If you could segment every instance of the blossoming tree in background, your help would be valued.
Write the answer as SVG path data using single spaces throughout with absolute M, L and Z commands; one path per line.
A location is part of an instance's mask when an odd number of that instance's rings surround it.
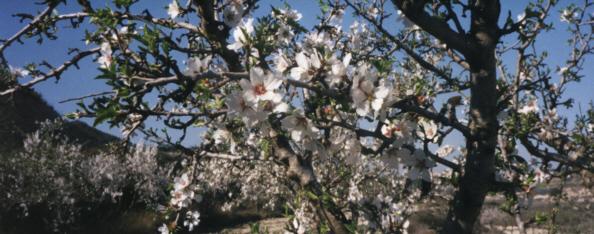
M 292 214 L 286 230 L 300 233 L 311 231 L 341 233 L 370 231 L 397 232 L 406 230 L 412 204 L 429 194 L 437 194 L 450 200 L 450 208 L 442 229 L 444 233 L 471 233 L 488 192 L 503 193 L 515 203 L 508 210 L 519 218 L 518 196 L 525 194 L 536 184 L 551 178 L 594 171 L 594 111 L 591 107 L 574 118 L 558 115 L 556 110 L 573 108 L 572 100 L 563 93 L 586 75 L 583 64 L 592 53 L 593 4 L 588 0 L 562 10 L 559 27 L 568 27 L 568 56 L 563 67 L 547 65 L 547 50 L 534 45 L 540 35 L 553 27 L 549 16 L 556 10 L 556 0 L 527 2 L 524 12 L 516 18 L 503 11 L 499 1 L 446 1 L 380 0 L 370 1 L 336 0 L 320 1 L 320 21 L 310 30 L 299 23 L 303 15 L 289 7 L 271 8 L 269 14 L 254 19 L 253 13 L 258 4 L 256 0 L 191 0 L 186 3 L 173 0 L 167 7 L 168 18 L 158 18 L 148 11 L 135 12 L 130 9 L 137 1 L 115 0 L 113 7 L 77 0 L 81 12 L 51 13 L 65 1 L 47 0 L 47 9 L 36 16 L 21 15 L 31 23 L 0 45 L 0 60 L 4 69 L 13 72 L 9 77 L 31 77 L 29 81 L 5 80 L 2 96 L 60 76 L 83 59 L 94 59 L 111 91 L 80 100 L 80 110 L 67 116 L 73 118 L 94 118 L 96 124 L 104 122 L 121 128 L 125 139 L 138 132 L 157 143 L 174 147 L 181 152 L 166 212 L 170 220 L 157 230 L 165 234 L 181 225 L 193 230 L 201 218 L 191 203 L 200 202 L 199 189 L 234 175 L 244 175 L 241 197 L 272 196 L 271 202 L 285 202 Z M 91 23 L 95 30 L 80 35 L 92 47 L 73 50 L 74 57 L 58 66 L 42 63 L 21 69 L 11 67 L 2 52 L 16 41 L 38 36 L 40 40 L 60 40 L 56 27 L 60 21 L 69 21 L 73 27 Z M 153 120 L 162 121 L 166 127 L 184 131 L 178 140 L 143 123 Z M 179 143 L 189 134 L 197 134 L 193 125 L 203 128 L 205 133 L 199 146 L 187 147 Z M 501 58 L 515 56 L 514 68 Z M 352 12 L 352 24 L 344 25 L 343 18 Z M 446 139 L 462 139 L 459 145 L 448 145 Z M 236 164 L 241 164 L 244 171 L 233 171 Z M 518 218 L 517 223 L 522 231 L 525 222 Z M 520 157 L 516 149 L 526 150 L 527 154 Z

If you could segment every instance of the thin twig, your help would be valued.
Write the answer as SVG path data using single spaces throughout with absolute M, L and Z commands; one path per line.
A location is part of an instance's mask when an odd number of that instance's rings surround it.
M 92 97 L 101 96 L 111 94 L 115 94 L 115 92 L 113 91 L 106 91 L 104 92 L 96 93 L 83 96 L 79 97 L 66 99 L 59 102 L 60 103 L 64 103 L 68 102 L 81 100 Z

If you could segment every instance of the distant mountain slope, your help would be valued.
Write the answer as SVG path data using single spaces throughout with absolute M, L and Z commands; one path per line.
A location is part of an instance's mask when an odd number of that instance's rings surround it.
M 30 89 L 22 89 L 10 95 L 4 96 L 0 96 L 0 152 L 5 151 L 10 151 L 21 146 L 25 135 L 34 131 L 38 128 L 38 123 L 47 120 L 53 120 L 61 117 L 59 113 L 52 108 L 39 94 Z M 64 134 L 76 142 L 88 147 L 92 147 L 118 140 L 116 137 L 98 130 L 80 121 L 67 121 L 64 126 Z

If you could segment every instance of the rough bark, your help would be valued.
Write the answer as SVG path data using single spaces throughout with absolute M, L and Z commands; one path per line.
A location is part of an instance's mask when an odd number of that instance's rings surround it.
M 471 35 L 476 47 L 472 52 L 466 55 L 467 59 L 470 63 L 471 81 L 470 119 L 469 126 L 471 132 L 466 144 L 467 150 L 466 161 L 459 185 L 459 189 L 455 195 L 442 233 L 471 233 L 481 210 L 484 200 L 494 176 L 495 169 L 494 165 L 498 123 L 496 118 L 497 114 L 496 69 L 495 48 L 499 38 L 497 22 L 500 10 L 499 1 L 472 1 Z
M 469 66 L 471 75 L 471 97 L 469 122 L 468 127 L 469 133 L 465 134 L 467 151 L 466 161 L 461 174 L 459 189 L 456 193 L 446 220 L 442 233 L 471 233 L 478 217 L 495 172 L 494 162 L 498 127 L 497 116 L 496 66 L 495 49 L 500 37 L 500 30 L 497 24 L 500 12 L 500 0 L 469 0 L 468 5 L 471 12 L 471 22 L 469 34 L 453 31 L 444 20 L 425 11 L 428 1 L 404 0 L 392 0 L 395 6 L 403 12 L 408 18 L 425 31 L 431 34 L 451 48 L 463 54 Z
M 300 185 L 300 189 L 308 191 L 314 194 L 319 198 L 321 198 L 323 194 L 322 187 L 316 180 L 311 161 L 303 158 L 293 152 L 290 147 L 289 141 L 283 136 L 277 136 L 277 146 L 275 149 L 276 156 L 286 164 L 288 177 Z M 349 233 L 345 225 L 347 221 L 343 214 L 338 210 L 335 209 L 335 204 L 331 201 L 323 201 L 320 199 L 310 201 L 315 205 L 317 214 L 319 218 L 326 222 L 332 232 L 332 233 L 343 234 Z

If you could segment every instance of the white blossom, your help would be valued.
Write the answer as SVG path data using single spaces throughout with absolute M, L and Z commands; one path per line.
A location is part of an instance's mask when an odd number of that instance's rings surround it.
M 230 152 L 232 153 L 236 153 L 236 148 L 237 144 L 233 138 L 232 133 L 226 129 L 224 128 L 220 128 L 213 132 L 212 137 L 216 145 L 227 144 L 229 145 Z
M 564 9 L 561 14 L 560 18 L 561 22 L 571 23 L 577 16 L 578 18 L 578 14 L 576 11 L 569 9 Z
M 380 81 L 379 86 L 375 87 L 374 83 L 377 81 L 377 74 L 375 70 L 371 69 L 369 64 L 364 64 L 359 66 L 353 80 L 353 84 L 351 88 L 351 95 L 358 115 L 362 116 L 366 116 L 370 114 L 373 109 L 376 112 L 382 109 L 384 102 L 393 88 L 385 82 L 385 80 Z
M 112 50 L 110 45 L 109 42 L 103 42 L 100 47 L 100 56 L 97 60 L 97 61 L 100 65 L 101 68 L 107 68 L 111 66 L 112 60 Z
M 274 67 L 277 72 L 282 73 L 285 71 L 286 71 L 290 64 L 289 65 L 289 61 L 285 54 L 279 49 L 277 53 L 275 54 L 273 58 L 274 64 L 275 65 Z
M 228 27 L 233 28 L 240 22 L 242 18 L 244 13 L 244 9 L 243 5 L 241 1 L 237 1 L 233 0 L 235 1 L 230 1 L 225 7 L 223 11 L 223 21 Z
M 276 34 L 276 40 L 285 44 L 289 44 L 293 38 L 295 34 L 294 34 L 293 30 L 289 25 L 281 24 L 278 29 L 278 30 Z
M 345 81 L 345 79 L 347 76 L 347 69 L 351 60 L 352 56 L 349 52 L 343 57 L 342 61 L 339 60 L 334 57 L 330 59 L 331 68 L 327 75 L 325 79 L 329 83 L 330 87 L 335 87 L 339 84 Z
M 351 24 L 350 28 L 349 37 L 349 45 L 353 51 L 367 51 L 372 47 L 368 46 L 371 44 L 372 37 L 371 32 L 366 24 L 362 24 L 357 21 L 355 21 Z
M 428 169 L 433 167 L 437 164 L 433 161 L 427 156 L 425 154 L 422 150 L 417 150 L 412 151 L 404 150 L 400 152 L 409 152 L 401 154 L 402 161 L 405 165 L 409 167 L 408 178 L 414 181 L 419 179 L 427 181 L 431 181 L 431 177 Z
M 392 86 L 385 80 L 387 79 L 384 79 L 380 80 L 379 84 L 374 90 L 374 98 L 372 102 L 371 103 L 372 109 L 377 112 L 379 112 L 384 106 L 385 102 L 392 91 Z
M 334 27 L 339 30 L 341 29 L 341 26 L 343 22 L 344 16 L 344 9 L 340 8 L 332 11 L 331 12 L 330 18 L 328 19 L 328 23 L 329 25 Z
M 559 68 L 558 74 L 563 76 L 564 75 L 567 73 L 568 70 L 569 72 L 569 68 L 566 66 Z
M 298 53 L 296 56 L 296 61 L 298 66 L 291 69 L 291 78 L 302 81 L 307 81 L 311 80 L 314 75 L 316 74 L 317 70 L 321 68 L 321 63 L 319 54 L 315 50 L 309 57 L 303 52 Z
M 369 11 L 367 12 L 371 18 L 376 18 L 379 14 L 379 9 L 376 7 L 371 7 L 367 10 Z
M 230 115 L 232 117 L 237 117 L 241 118 L 244 123 L 249 127 L 253 126 L 266 118 L 266 114 L 258 110 L 257 104 L 252 101 L 246 100 L 243 93 L 238 91 L 235 91 L 228 95 L 226 99 L 226 103 L 229 109 Z
M 170 18 L 174 19 L 175 18 L 180 14 L 180 8 L 177 2 L 177 0 L 173 0 L 168 6 L 167 13 L 168 14 Z
M 169 234 L 170 232 L 166 224 L 161 224 L 163 225 L 159 227 L 158 230 L 159 234 Z
M 527 104 L 518 110 L 518 113 L 524 114 L 535 113 L 539 110 L 538 105 L 538 100 L 536 99 L 532 99 L 528 101 Z
M 302 14 L 295 10 L 291 9 L 280 9 L 279 11 L 282 16 L 287 17 L 285 18 L 294 21 L 298 21 L 302 18 Z
M 526 13 L 524 12 L 520 13 L 522 14 L 517 15 L 516 19 L 517 21 L 518 22 L 523 21 L 526 17 Z
M 313 31 L 306 34 L 304 39 L 303 42 L 303 47 L 307 49 L 321 48 L 332 49 L 334 44 L 333 43 L 329 35 L 325 31 L 317 32 Z
M 430 140 L 434 142 L 434 143 L 437 142 L 438 127 L 433 121 L 425 119 L 422 119 L 418 122 L 420 127 L 421 128 L 417 129 L 417 134 L 421 139 Z
M 401 10 L 397 10 L 397 21 L 401 23 L 407 28 L 414 26 L 414 23 L 407 18 Z
M 292 139 L 297 142 L 301 142 L 305 137 L 312 138 L 316 138 L 319 131 L 313 124 L 311 120 L 306 117 L 302 112 L 295 112 L 290 115 L 286 117 L 282 121 L 282 127 L 289 132 Z
M 186 216 L 186 221 L 185 219 L 183 225 L 187 227 L 190 232 L 193 231 L 194 227 L 196 227 L 199 225 L 200 221 L 200 213 L 196 211 L 187 211 Z
M 441 147 L 436 151 L 436 152 L 439 157 L 446 157 L 452 153 L 454 149 L 454 147 L 450 145 L 445 145 Z
M 227 47 L 228 49 L 237 51 L 244 47 L 248 41 L 249 37 L 251 37 L 254 32 L 253 22 L 253 18 L 248 18 L 247 20 L 243 19 L 235 28 L 233 32 L 234 43 L 228 45 Z
M 18 67 L 14 67 L 9 65 L 9 69 L 11 74 L 16 77 L 22 77 L 27 76 L 29 75 L 29 71 Z
M 184 71 L 184 75 L 189 76 L 191 76 L 199 74 L 206 71 L 210 62 L 211 58 L 212 57 L 208 56 L 203 59 L 201 59 L 197 57 L 192 57 L 188 59 L 187 64 L 186 70 Z

